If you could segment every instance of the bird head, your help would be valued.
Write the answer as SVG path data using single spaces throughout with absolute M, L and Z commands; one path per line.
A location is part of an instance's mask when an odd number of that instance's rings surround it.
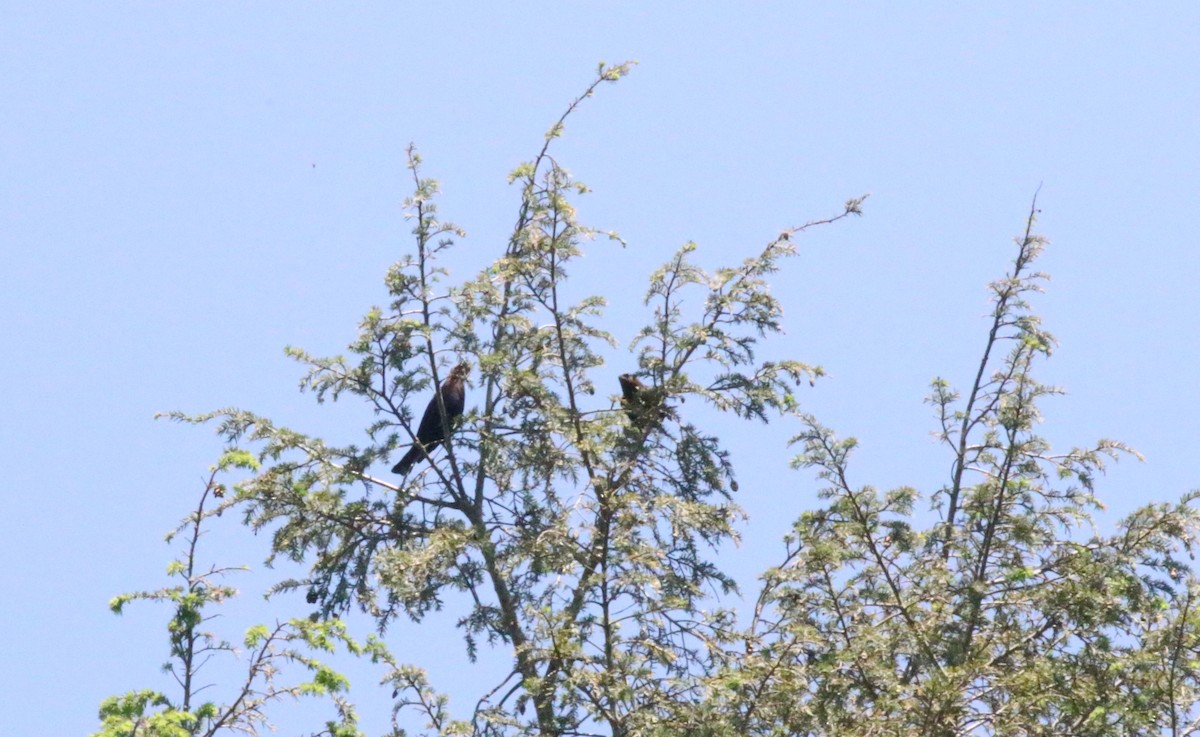
M 618 379 L 623 390 L 627 393 L 643 388 L 644 384 L 633 374 L 629 373 L 619 375 Z

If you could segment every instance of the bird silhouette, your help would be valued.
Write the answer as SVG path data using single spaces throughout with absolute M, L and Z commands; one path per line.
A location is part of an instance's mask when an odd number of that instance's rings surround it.
M 393 473 L 406 475 L 417 461 L 424 457 L 441 444 L 453 429 L 454 421 L 463 414 L 465 405 L 465 380 L 470 370 L 470 364 L 460 363 L 451 372 L 427 406 L 420 422 L 416 435 L 416 441 L 404 456 L 392 469 Z M 438 394 L 442 399 L 447 427 L 443 425 L 443 418 L 438 401 Z

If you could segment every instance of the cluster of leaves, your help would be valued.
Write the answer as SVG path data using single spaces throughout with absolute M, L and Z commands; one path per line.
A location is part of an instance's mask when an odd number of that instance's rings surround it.
M 1037 359 L 1050 355 L 1054 343 L 1026 302 L 1044 278 L 1031 269 L 1045 243 L 1033 231 L 1036 206 L 1021 237 L 1011 273 L 991 286 L 994 308 L 984 351 L 971 387 L 962 395 L 938 379 L 931 389 L 939 436 L 952 456 L 946 487 L 924 495 L 911 487 L 882 492 L 853 484 L 849 468 L 854 439 L 841 439 L 799 408 L 795 390 L 820 375 L 820 369 L 797 361 L 765 361 L 756 356 L 761 340 L 780 331 L 781 310 L 768 282 L 806 229 L 861 213 L 862 198 L 850 200 L 839 215 L 786 230 L 742 263 L 708 272 L 694 264 L 689 242 L 651 276 L 645 299 L 649 324 L 629 336 L 630 365 L 614 370 L 610 359 L 619 341 L 602 327 L 604 298 L 572 299 L 565 288 L 584 242 L 598 236 L 620 239 L 580 224 L 572 199 L 587 191 L 549 153 L 568 116 L 601 85 L 623 77 L 629 65 L 600 66 L 595 81 L 548 132 L 541 151 L 510 178 L 521 189 L 518 216 L 503 253 L 473 278 L 451 284 L 442 262 L 464 233 L 438 216 L 436 183 L 421 174 L 421 160 L 410 148 L 414 193 L 406 202 L 415 253 L 394 264 L 386 279 L 391 302 L 371 309 L 345 356 L 317 357 L 289 348 L 307 368 L 302 386 L 320 401 L 354 397 L 376 412 L 362 445 L 335 446 L 235 407 L 199 416 L 173 416 L 187 422 L 215 422 L 231 457 L 257 465 L 220 509 L 237 507 L 252 530 L 271 532 L 271 555 L 306 565 L 308 575 L 280 582 L 276 591 L 304 590 L 311 617 L 290 621 L 274 641 L 342 638 L 337 616 L 356 608 L 372 618 L 381 634 L 398 616 L 416 621 L 447 608 L 454 613 L 472 660 L 485 649 L 508 660 L 507 674 L 457 716 L 418 666 L 398 662 L 375 640 L 364 650 L 387 667 L 395 733 L 415 715 L 428 735 L 1071 735 L 1196 734 L 1200 693 L 1200 622 L 1192 604 L 1197 589 L 1187 556 L 1199 522 L 1188 495 L 1180 503 L 1145 507 L 1102 536 L 1092 526 L 1094 482 L 1108 461 L 1129 450 L 1107 440 L 1057 455 L 1036 432 L 1039 400 L 1058 391 L 1033 378 Z M 734 465 L 717 436 L 693 419 L 692 406 L 764 421 L 777 414 L 797 418 L 797 467 L 814 469 L 824 485 L 819 506 L 802 514 L 785 542 L 784 560 L 763 574 L 749 621 L 738 621 L 727 597 L 739 592 L 735 581 L 716 564 L 718 546 L 737 540 Z M 467 361 L 475 367 L 467 414 L 444 448 L 400 482 L 373 470 L 415 438 L 413 409 L 423 407 L 452 365 Z M 186 698 L 178 706 L 147 693 L 106 704 L 106 719 L 181 719 L 187 735 L 199 724 L 222 725 Z M 188 629 L 181 652 L 174 638 L 197 616 L 181 599 L 172 638 L 175 657 L 200 643 L 222 649 Z M 188 570 L 189 586 L 143 599 L 200 596 L 219 591 Z M 624 397 L 597 395 L 622 373 Z M 355 730 L 352 711 L 338 699 L 341 726 Z M 245 720 L 277 692 L 265 689 Z M 333 694 L 336 680 L 313 678 Z M 290 649 L 280 656 L 310 666 Z

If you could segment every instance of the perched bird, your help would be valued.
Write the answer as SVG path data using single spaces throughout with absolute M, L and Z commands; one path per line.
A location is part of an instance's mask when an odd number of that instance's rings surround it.
M 638 427 L 644 427 L 649 422 L 656 422 L 666 418 L 670 412 L 663 406 L 663 391 L 646 387 L 635 375 L 626 373 L 618 377 L 622 392 L 622 398 L 621 402 L 631 422 Z
M 470 364 L 460 363 L 451 372 L 425 410 L 416 433 L 416 441 L 404 456 L 392 469 L 393 473 L 406 475 L 417 461 L 424 457 L 442 443 L 453 429 L 454 421 L 463 414 L 465 405 L 465 386 L 464 381 L 470 370 Z M 450 427 L 444 427 L 437 395 L 441 396 L 447 422 Z
M 634 409 L 637 398 L 638 392 L 644 388 L 644 385 L 635 375 L 626 373 L 618 377 L 622 392 L 622 406 L 624 406 L 631 420 L 636 420 Z

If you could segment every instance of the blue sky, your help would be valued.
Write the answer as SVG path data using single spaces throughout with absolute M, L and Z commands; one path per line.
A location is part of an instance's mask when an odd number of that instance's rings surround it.
M 689 239 L 707 266 L 740 261 L 785 227 L 837 212 L 847 198 L 870 192 L 864 218 L 811 232 L 774 284 L 785 305 L 787 334 L 769 350 L 823 365 L 831 375 L 801 398 L 825 423 L 860 439 L 855 482 L 933 490 L 946 476 L 949 461 L 929 436 L 933 417 L 921 400 L 935 375 L 965 386 L 984 340 L 987 282 L 1001 275 L 1039 184 L 1040 229 L 1052 242 L 1040 266 L 1054 277 L 1036 306 L 1062 344 L 1041 375 L 1070 393 L 1045 405 L 1045 435 L 1067 448 L 1102 436 L 1125 439 L 1147 457 L 1115 468 L 1098 487 L 1114 518 L 1144 501 L 1170 499 L 1200 484 L 1193 460 L 1200 429 L 1200 255 L 1193 236 L 1200 191 L 1199 6 L 1175 2 L 1136 13 L 1119 3 L 923 4 L 917 9 L 882 3 L 357 3 L 25 3 L 6 8 L 0 42 L 0 336 L 1 458 L 8 480 L 0 543 L 0 687 L 13 734 L 83 734 L 96 728 L 95 707 L 104 696 L 157 683 L 165 654 L 164 609 L 111 616 L 105 602 L 119 591 L 160 587 L 171 552 L 161 536 L 189 510 L 220 444 L 209 432 L 153 421 L 156 411 L 240 405 L 337 441 L 351 441 L 367 414 L 356 406 L 320 406 L 294 390 L 301 371 L 281 354 L 288 343 L 324 355 L 341 351 L 367 307 L 384 301 L 382 274 L 409 246 L 399 204 L 408 191 L 403 149 L 413 141 L 443 186 L 442 213 L 469 231 L 453 267 L 464 278 L 499 252 L 518 197 L 504 176 L 540 146 L 542 133 L 590 79 L 597 61 L 639 60 L 632 76 L 587 102 L 555 149 L 559 160 L 595 190 L 579 204 L 586 222 L 622 233 L 628 247 L 596 242 L 580 271 L 580 290 L 603 293 L 624 344 L 643 318 L 641 278 Z M 788 521 L 815 499 L 812 475 L 787 471 L 789 424 L 729 428 L 749 523 L 731 563 L 749 572 L 774 562 Z M 439 675 L 457 673 L 459 642 L 447 623 L 398 634 L 394 648 Z M 258 566 L 267 545 L 230 524 L 210 538 L 214 560 Z M 240 582 L 253 600 L 270 574 Z M 246 624 L 233 611 L 224 623 L 231 637 Z

